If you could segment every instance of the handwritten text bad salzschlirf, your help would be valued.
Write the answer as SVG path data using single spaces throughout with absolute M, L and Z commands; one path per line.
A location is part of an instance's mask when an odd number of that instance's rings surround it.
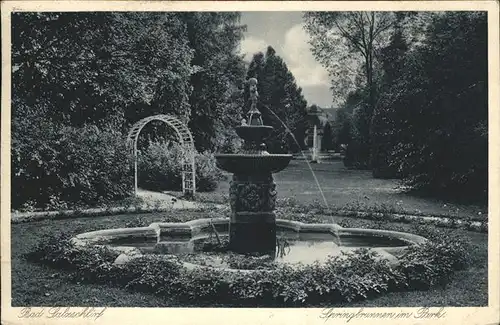
M 96 320 L 102 316 L 107 308 L 106 307 L 102 308 L 88 307 L 83 308 L 75 307 L 64 307 L 38 308 L 26 307 L 21 309 L 18 318 L 45 318 L 49 319 L 54 318 L 78 318 L 91 319 Z

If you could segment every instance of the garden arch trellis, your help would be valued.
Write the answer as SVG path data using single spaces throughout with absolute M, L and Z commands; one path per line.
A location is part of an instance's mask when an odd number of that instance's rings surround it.
M 165 123 L 174 130 L 183 149 L 185 154 L 182 169 L 182 190 L 185 195 L 194 195 L 196 187 L 195 178 L 195 150 L 193 136 L 186 124 L 185 124 L 175 116 L 169 115 L 161 114 L 144 118 L 135 123 L 131 128 L 127 136 L 127 145 L 133 150 L 134 160 L 134 190 L 136 195 L 138 187 L 137 164 L 137 143 L 140 132 L 150 121 L 161 121 Z

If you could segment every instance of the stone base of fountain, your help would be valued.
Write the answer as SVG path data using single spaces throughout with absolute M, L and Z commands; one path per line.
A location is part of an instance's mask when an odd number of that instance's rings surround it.
M 273 211 L 275 207 L 276 199 L 276 185 L 271 174 L 265 175 L 249 175 L 235 174 L 230 185 L 230 203 L 232 212 L 230 220 L 230 234 L 229 249 L 234 252 L 241 253 L 269 254 L 274 255 L 276 244 L 276 217 Z
M 252 253 L 266 255 L 274 255 L 276 246 L 276 230 L 275 217 L 274 213 L 254 213 L 245 212 L 233 214 L 230 224 L 230 236 L 229 249 L 234 252 L 243 254 Z

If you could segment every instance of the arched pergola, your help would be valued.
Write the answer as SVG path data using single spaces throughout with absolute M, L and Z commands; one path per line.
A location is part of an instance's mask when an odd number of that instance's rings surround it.
M 184 194 L 190 195 L 194 194 L 196 189 L 195 176 L 195 150 L 193 137 L 187 125 L 185 124 L 175 116 L 162 114 L 147 117 L 136 122 L 131 128 L 127 136 L 127 145 L 133 150 L 134 160 L 134 190 L 136 195 L 138 187 L 137 158 L 137 143 L 140 132 L 150 121 L 162 121 L 172 128 L 175 132 L 180 143 L 183 148 L 185 153 L 182 170 L 182 190 Z

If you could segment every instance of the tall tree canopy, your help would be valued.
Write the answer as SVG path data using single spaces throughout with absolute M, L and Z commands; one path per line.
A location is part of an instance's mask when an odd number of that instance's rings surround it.
M 245 68 L 243 59 L 238 53 L 238 47 L 246 27 L 239 24 L 240 14 L 231 12 L 191 12 L 182 14 L 182 19 L 185 23 L 187 28 L 188 44 L 195 52 L 191 62 L 193 66 L 199 67 L 196 73 L 191 76 L 191 83 L 193 90 L 189 100 L 191 107 L 191 115 L 190 126 L 194 133 L 196 146 L 200 150 L 217 150 L 234 137 L 234 127 L 241 119 L 241 108 L 242 100 L 239 89 L 244 84 Z
M 329 72 L 332 80 L 332 89 L 335 102 L 342 98 L 355 89 L 362 89 L 364 99 L 359 107 L 354 123 L 358 131 L 356 143 L 352 143 L 351 147 L 355 146 L 364 152 L 361 156 L 366 161 L 361 163 L 362 167 L 367 165 L 369 159 L 370 133 L 371 120 L 377 98 L 377 62 L 376 57 L 381 47 L 387 43 L 396 20 L 396 14 L 392 12 L 307 12 L 305 16 L 305 28 L 311 36 L 312 51 L 317 60 L 325 66 Z
M 384 125 L 394 133 L 392 144 L 394 150 L 388 152 L 389 159 L 399 171 L 407 184 L 413 187 L 470 198 L 480 196 L 485 197 L 487 189 L 488 133 L 488 110 L 487 15 L 481 12 L 448 12 L 434 16 L 425 35 L 425 40 L 417 47 L 405 55 L 402 72 L 385 93 L 377 109 L 386 121 L 391 121 L 392 127 Z
M 353 89 L 355 79 L 360 67 L 365 78 L 364 82 L 368 90 L 369 96 L 369 104 L 373 109 L 375 99 L 374 68 L 376 52 L 387 42 L 391 30 L 394 24 L 396 15 L 390 12 L 309 12 L 305 14 L 306 28 L 310 35 L 313 54 L 328 70 L 332 79 L 332 85 L 336 85 L 333 96 L 342 98 L 348 91 Z
M 376 177 L 400 177 L 409 186 L 440 194 L 472 193 L 485 197 L 487 186 L 487 22 L 485 12 L 399 12 L 395 13 L 359 12 L 325 13 L 306 13 L 306 28 L 310 33 L 314 56 L 330 71 L 334 87 L 334 98 L 339 97 L 344 101 L 338 113 L 342 115 L 342 121 L 334 125 L 337 135 L 348 136 L 346 164 L 363 168 L 372 168 Z M 348 86 L 342 83 L 342 79 L 348 79 Z
M 23 102 L 32 109 L 43 110 L 47 118 L 67 125 L 80 126 L 87 123 L 110 126 L 123 130 L 125 120 L 134 121 L 152 112 L 172 113 L 189 118 L 189 81 L 192 52 L 183 36 L 185 29 L 181 20 L 173 14 L 129 13 L 15 13 L 13 17 L 13 42 L 12 47 L 14 100 Z M 130 107 L 148 106 L 148 112 L 130 112 Z M 14 115 L 23 113 L 20 106 L 15 106 Z
M 397 169 L 390 163 L 389 154 L 397 140 L 395 131 L 397 127 L 394 122 L 394 118 L 390 118 L 388 109 L 381 105 L 381 101 L 378 101 L 372 118 L 371 133 L 371 167 L 375 177 L 388 178 L 397 177 Z M 394 84 L 405 72 L 404 68 L 406 55 L 409 49 L 409 44 L 402 27 L 398 24 L 392 36 L 389 44 L 380 50 L 380 60 L 382 64 L 382 69 L 383 75 L 380 81 L 380 88 L 381 100 L 391 92 L 391 88 Z

